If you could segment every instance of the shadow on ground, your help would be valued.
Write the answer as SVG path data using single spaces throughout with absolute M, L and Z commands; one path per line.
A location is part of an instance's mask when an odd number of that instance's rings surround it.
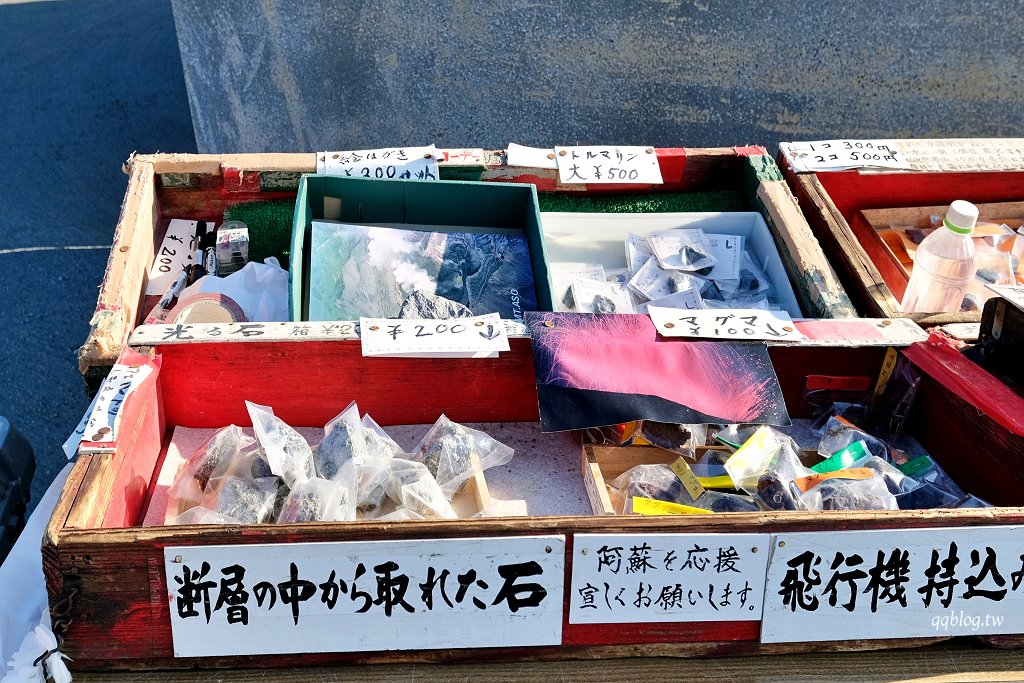
M 71 0 L 25 3 L 0 2 L 0 147 L 6 174 L 0 192 L 0 411 L 28 438 L 36 454 L 37 469 L 31 495 L 34 503 L 66 462 L 60 447 L 89 404 L 77 367 L 76 351 L 86 336 L 126 185 L 120 166 L 132 151 L 195 151 L 195 142 L 170 4 L 167 0 Z

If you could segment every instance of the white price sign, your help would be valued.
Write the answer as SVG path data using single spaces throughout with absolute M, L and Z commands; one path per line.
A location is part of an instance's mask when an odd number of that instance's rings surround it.
M 761 618 L 770 536 L 766 534 L 669 534 L 583 535 L 574 536 L 569 620 L 570 624 L 726 621 L 756 621 Z
M 76 429 L 65 443 L 64 448 L 67 458 L 72 458 L 82 440 L 97 443 L 111 443 L 116 440 L 120 413 L 126 399 L 148 377 L 152 370 L 150 366 L 128 366 L 121 364 L 115 364 L 101 385 L 97 393 Z
M 663 180 L 654 147 L 632 146 L 573 146 L 571 147 L 555 147 L 555 159 L 559 175 L 559 182 L 563 184 L 662 184 Z
M 166 587 L 175 657 L 540 646 L 562 643 L 565 536 L 532 536 L 524 537 L 250 545 L 165 547 Z
M 507 166 L 546 169 L 558 169 L 554 148 L 538 148 L 509 143 L 506 151 L 507 155 Z
M 986 286 L 1000 296 L 1019 309 L 1024 310 L 1024 286 L 1018 285 L 990 285 Z
M 438 180 L 438 152 L 434 145 L 429 146 L 329 152 L 319 154 L 317 158 L 317 173 L 337 176 L 378 179 Z
M 436 319 L 382 319 L 360 318 L 360 335 L 362 343 L 362 355 L 368 357 L 459 358 L 494 358 L 501 352 L 510 350 L 506 329 L 498 314 L 494 313 L 470 318 Z
M 797 328 L 791 318 L 785 312 L 756 309 L 713 309 L 685 311 L 649 305 L 647 310 L 660 335 L 668 337 L 684 337 L 741 340 L 804 341 L 808 339 Z
M 761 638 L 765 643 L 931 637 L 1024 633 L 1024 527 L 991 527 L 786 533 L 774 535 L 769 562 Z
M 838 170 L 857 168 L 913 169 L 913 167 L 899 148 L 899 140 L 854 140 L 839 139 L 821 141 L 780 143 L 780 148 L 793 168 L 799 172 Z
M 195 235 L 198 222 L 193 220 L 171 219 L 166 233 L 160 247 L 154 254 L 154 261 L 149 274 L 146 296 L 162 296 L 184 268 L 192 263 L 196 247 Z

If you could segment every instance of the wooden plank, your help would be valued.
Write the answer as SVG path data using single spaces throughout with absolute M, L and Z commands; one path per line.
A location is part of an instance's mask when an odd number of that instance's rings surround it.
M 917 649 L 854 653 L 813 653 L 785 656 L 757 656 L 745 658 L 710 656 L 688 665 L 671 658 L 634 657 L 629 659 L 596 659 L 572 662 L 526 662 L 427 666 L 416 664 L 304 668 L 290 670 L 244 669 L 219 671 L 216 679 L 225 683 L 254 683 L 265 681 L 296 683 L 345 680 L 351 683 L 392 683 L 414 680 L 424 683 L 489 680 L 523 683 L 548 683 L 552 681 L 571 680 L 581 683 L 604 683 L 608 681 L 665 681 L 679 678 L 681 668 L 692 672 L 693 679 L 712 683 L 743 681 L 843 680 L 864 683 L 893 683 L 897 681 L 926 680 L 930 683 L 962 683 L 977 681 L 1018 681 L 1024 666 L 1024 652 L 995 650 L 973 646 L 963 638 Z M 85 683 L 189 683 L 209 680 L 209 673 L 190 671 L 166 671 L 142 673 L 79 673 L 72 662 L 76 680 Z
M 159 219 L 155 190 L 153 164 L 135 162 L 131 167 L 128 185 L 94 314 L 90 322 L 91 329 L 86 341 L 79 351 L 79 369 L 84 374 L 93 366 L 110 366 L 115 361 L 134 326 L 155 247 L 156 224 Z
M 844 280 L 848 293 L 860 312 L 871 317 L 898 317 L 902 315 L 899 305 L 868 255 L 852 233 L 842 215 L 820 183 L 816 174 L 793 174 L 787 170 L 787 176 L 812 229 L 826 252 L 832 255 L 832 262 Z
M 876 229 L 890 225 L 904 225 L 925 228 L 932 226 L 931 216 L 944 216 L 948 208 L 948 204 L 941 205 L 897 207 L 874 209 L 864 209 L 862 212 L 865 218 Z M 980 222 L 1003 221 L 1009 219 L 1024 221 L 1024 201 L 984 203 L 977 204 Z M 1009 227 L 1018 227 L 1016 224 Z
M 762 180 L 756 184 L 755 203 L 759 205 L 770 227 L 780 253 L 785 261 L 794 289 L 800 297 L 802 307 L 816 317 L 831 318 L 857 317 L 855 309 L 801 211 L 794 196 L 780 176 L 779 179 Z M 766 155 L 759 158 L 771 163 L 771 157 Z M 758 161 L 759 157 L 750 157 L 751 165 Z

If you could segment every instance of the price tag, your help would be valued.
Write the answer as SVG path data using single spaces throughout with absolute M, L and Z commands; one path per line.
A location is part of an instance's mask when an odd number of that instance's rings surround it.
M 704 492 L 704 488 L 685 460 L 681 457 L 670 464 L 670 466 L 693 501 L 699 498 Z
M 496 358 L 500 352 L 510 350 L 506 329 L 497 313 L 468 318 L 439 319 L 360 319 L 360 334 L 362 342 L 362 355 L 366 357 L 459 358 Z
M 798 172 L 808 172 L 865 168 L 913 169 L 913 167 L 899 148 L 898 141 L 892 140 L 839 140 L 781 143 L 780 148 L 793 168 Z
M 989 289 L 1008 301 L 1012 305 L 1024 311 L 1024 286 L 1018 285 L 986 285 Z
M 537 148 L 524 146 L 509 142 L 506 152 L 508 166 L 545 169 L 558 169 L 554 148 Z
M 318 155 L 317 172 L 336 176 L 381 179 L 432 180 L 438 179 L 438 152 L 434 145 L 422 147 L 386 148 L 379 149 L 332 152 L 326 152 Z
M 459 165 L 484 165 L 486 162 L 484 150 L 481 148 L 462 148 L 458 149 L 440 150 L 446 162 Z
M 83 440 L 96 443 L 111 443 L 116 441 L 118 424 L 121 410 L 127 397 L 147 378 L 153 369 L 148 365 L 130 366 L 115 364 L 101 385 L 89 409 L 69 443 L 78 435 L 79 441 Z M 65 452 L 69 451 L 65 443 Z
M 192 220 L 172 219 L 160 247 L 154 255 L 154 261 L 150 271 L 146 293 L 147 296 L 162 296 L 167 289 L 186 266 L 192 263 L 196 247 L 195 236 L 197 221 Z
M 784 312 L 755 309 L 713 309 L 684 311 L 677 309 L 648 306 L 648 312 L 659 333 L 667 337 L 692 337 L 716 339 L 805 341 L 806 337 L 798 331 L 791 318 Z
M 560 183 L 565 184 L 663 184 L 660 168 L 654 148 L 639 146 L 576 146 L 572 147 L 554 147 Z

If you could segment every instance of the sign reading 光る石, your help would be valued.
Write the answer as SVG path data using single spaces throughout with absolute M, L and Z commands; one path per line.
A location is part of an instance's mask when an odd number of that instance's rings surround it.
M 762 626 L 762 642 L 791 642 L 1024 633 L 1024 528 L 1004 526 L 942 529 L 900 529 L 773 534 Z
M 663 184 L 660 166 L 654 148 L 639 146 L 571 146 L 573 147 L 554 147 L 560 184 L 599 184 L 614 183 L 637 184 Z
M 757 621 L 761 616 L 770 536 L 766 534 L 656 534 L 592 535 L 578 534 L 574 536 L 569 624 L 725 621 Z
M 347 177 L 381 179 L 438 180 L 438 152 L 434 145 L 421 147 L 389 148 L 321 153 L 317 155 L 317 172 L 329 175 Z
M 527 536 L 521 537 L 215 546 L 165 547 L 165 568 L 175 657 L 533 646 L 560 644 L 562 632 L 565 536 Z

